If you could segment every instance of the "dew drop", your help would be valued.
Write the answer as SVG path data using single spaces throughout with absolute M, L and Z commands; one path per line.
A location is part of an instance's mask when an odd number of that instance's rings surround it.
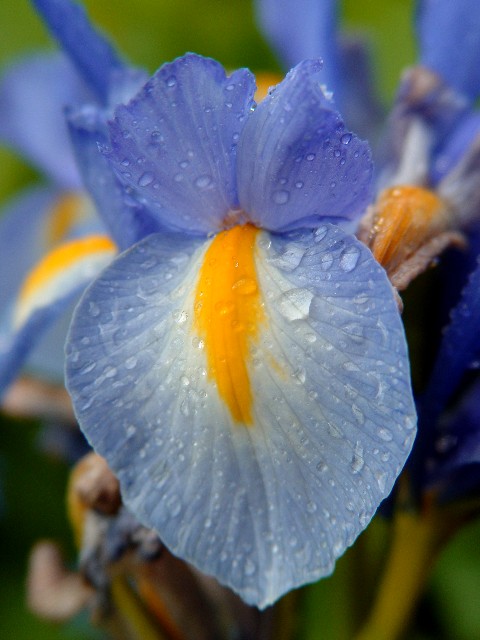
M 351 469 L 353 474 L 356 474 L 360 472 L 364 466 L 363 449 L 361 443 L 357 442 L 355 448 L 352 458 L 351 463 Z
M 171 75 L 173 76 L 169 76 L 166 81 L 166 85 L 171 88 L 172 87 L 173 87 L 177 84 L 177 80 L 175 76 Z
M 306 319 L 309 315 L 311 302 L 313 298 L 313 293 L 307 289 L 301 288 L 296 289 L 292 289 L 284 293 L 278 298 L 279 310 L 286 319 L 290 321 Z
M 204 189 L 208 187 L 212 184 L 212 180 L 211 176 L 206 175 L 202 175 L 197 178 L 194 183 L 196 187 L 200 189 Z
M 310 162 L 314 160 L 316 156 L 315 155 L 314 153 L 310 153 L 306 155 L 306 160 Z
M 340 139 L 342 144 L 347 145 L 348 145 L 352 138 L 352 134 L 351 133 L 347 133 L 343 135 L 342 135 Z
M 275 191 L 274 191 L 272 195 L 272 199 L 275 204 L 281 205 L 285 204 L 289 201 L 290 197 L 290 195 L 288 191 L 283 189 Z
M 136 367 L 137 363 L 137 358 L 134 356 L 130 356 L 132 357 L 127 358 L 124 364 L 125 368 L 128 370 L 134 369 Z
M 250 278 L 241 278 L 232 285 L 232 289 L 238 293 L 242 295 L 251 295 L 256 293 L 258 289 L 257 283 L 254 279 Z
M 96 366 L 96 362 L 91 361 L 87 363 L 79 370 L 80 375 L 84 375 L 89 373 L 94 370 Z
M 256 566 L 254 562 L 252 560 L 248 559 L 245 564 L 244 568 L 244 572 L 246 576 L 251 576 L 255 574 L 256 570 Z
M 154 180 L 154 176 L 153 173 L 149 172 L 144 172 L 138 181 L 138 186 L 143 187 L 149 186 Z
M 380 438 L 386 442 L 392 441 L 393 437 L 391 432 L 388 429 L 384 428 L 380 428 L 377 432 Z
M 98 317 L 100 314 L 100 309 L 98 305 L 94 302 L 89 302 L 88 311 L 89 315 L 92 317 Z
M 305 184 L 301 181 L 297 181 L 296 183 L 295 181 L 295 187 L 298 189 L 302 189 L 304 185 Z
M 319 242 L 323 240 L 324 239 L 326 235 L 328 230 L 327 227 L 323 226 L 317 229 L 314 233 L 314 238 L 315 242 Z
M 359 250 L 355 247 L 350 247 L 345 249 L 341 256 L 340 261 L 340 266 L 342 270 L 348 273 L 354 270 L 359 260 L 360 254 Z
M 326 271 L 330 269 L 331 268 L 334 261 L 333 255 L 328 253 L 323 255 L 322 254 L 320 261 L 320 266 L 322 270 Z
M 188 314 L 183 310 L 178 310 L 173 312 L 173 318 L 176 323 L 180 325 L 185 323 L 186 322 L 188 318 Z

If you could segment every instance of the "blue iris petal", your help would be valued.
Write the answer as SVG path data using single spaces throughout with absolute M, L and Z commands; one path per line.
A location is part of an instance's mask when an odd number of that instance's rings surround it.
M 13 202 L 2 209 L 0 216 L 0 257 L 1 261 L 0 276 L 0 308 L 3 312 L 9 300 L 18 290 L 27 273 L 43 255 L 46 249 L 45 229 L 58 194 L 54 189 L 45 187 L 31 189 L 18 195 Z
M 238 186 L 240 203 L 257 225 L 273 230 L 281 230 L 296 226 L 315 226 L 323 219 L 334 219 L 338 222 L 355 220 L 363 213 L 370 199 L 370 187 L 372 164 L 369 146 L 347 130 L 338 112 L 323 92 L 318 79 L 319 61 L 305 61 L 293 69 L 287 76 L 257 108 L 249 118 L 239 144 L 238 155 Z
M 110 235 L 122 251 L 150 233 L 160 230 L 160 224 L 153 214 L 141 203 L 133 197 L 130 191 L 118 178 L 107 158 L 100 152 L 99 145 L 106 145 L 108 138 L 103 115 L 96 109 L 87 107 L 70 114 L 69 123 L 72 141 L 75 148 L 78 165 L 82 175 L 85 187 L 93 199 L 98 213 L 104 222 Z
M 422 0 L 419 4 L 417 22 L 420 47 L 420 62 L 438 73 L 450 85 L 473 100 L 480 95 L 480 66 L 478 62 L 480 58 L 480 12 L 477 0 Z
M 480 333 L 477 329 L 480 325 L 480 265 L 477 265 L 462 293 L 460 300 L 451 314 L 451 321 L 445 331 L 435 365 L 423 403 L 423 412 L 429 415 L 432 423 L 447 405 L 466 372 L 480 356 Z
M 119 79 L 119 72 L 126 70 L 126 66 L 106 39 L 93 28 L 86 15 L 85 11 L 79 4 L 65 0 L 33 0 L 33 3 L 47 24 L 53 34 L 63 46 L 88 85 L 96 94 L 101 102 L 107 103 L 110 93 L 113 79 Z
M 334 562 L 367 524 L 381 500 L 388 494 L 413 442 L 415 420 L 403 330 L 389 282 L 366 248 L 335 226 L 326 225 L 315 232 L 294 232 L 280 236 L 261 231 L 255 252 L 259 284 L 266 318 L 249 365 L 254 396 L 252 426 L 234 422 L 206 371 L 205 352 L 194 326 L 194 289 L 208 240 L 181 235 L 153 234 L 117 258 L 88 289 L 76 311 L 67 346 L 67 383 L 83 431 L 120 478 L 124 500 L 141 521 L 155 528 L 171 550 L 234 589 L 248 602 L 264 608 L 289 589 L 332 572 Z
M 76 104 L 89 99 L 89 94 L 68 59 L 58 54 L 49 54 L 32 57 L 17 63 L 7 70 L 2 79 L 0 86 L 0 139 L 33 163 L 59 186 L 66 189 L 79 189 L 81 182 L 75 162 L 64 118 L 64 109 L 67 104 Z
M 246 70 L 239 70 L 227 78 L 221 65 L 212 60 L 191 54 L 161 68 L 137 96 L 127 105 L 116 110 L 115 120 L 109 124 L 112 149 L 108 156 L 117 173 L 133 194 L 155 214 L 159 224 L 196 233 L 207 233 L 221 228 L 223 219 L 230 211 L 238 208 L 235 172 L 235 160 L 237 143 L 253 103 L 254 77 Z
M 259 0 L 256 4 L 261 27 L 287 68 L 292 68 L 302 60 L 316 58 L 321 58 L 324 63 L 324 71 L 322 75 L 322 81 L 329 90 L 341 89 L 343 80 L 339 72 L 339 51 L 336 24 L 338 6 L 336 0 L 302 0 L 294 2 L 290 0 Z

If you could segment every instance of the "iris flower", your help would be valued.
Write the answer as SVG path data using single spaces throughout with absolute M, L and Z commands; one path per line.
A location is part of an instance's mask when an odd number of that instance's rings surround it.
M 74 64 L 63 54 L 38 54 L 12 65 L 4 74 L 0 87 L 0 139 L 35 165 L 47 179 L 47 183 L 20 194 L 2 214 L 0 225 L 0 301 L 2 312 L 0 319 L 0 396 L 4 393 L 24 365 L 32 373 L 50 381 L 63 382 L 64 357 L 63 352 L 65 339 L 74 304 L 82 291 L 103 266 L 110 261 L 117 248 L 97 214 L 94 204 L 83 188 L 82 179 L 77 167 L 64 113 L 67 106 L 89 103 L 108 111 L 109 103 L 130 92 L 144 76 L 143 72 L 124 64 L 105 40 L 94 32 L 86 20 L 82 9 L 73 5 L 69 9 L 77 37 L 70 52 L 75 60 Z M 89 44 L 103 65 L 97 61 L 93 70 L 82 57 L 82 30 L 88 30 Z M 63 20 L 59 4 L 56 8 L 56 18 Z
M 64 245 L 81 247 L 82 240 L 100 226 L 90 202 L 81 193 L 81 179 L 75 164 L 62 109 L 62 105 L 85 100 L 87 92 L 71 65 L 64 56 L 47 54 L 26 59 L 11 66 L 4 74 L 0 87 L 0 136 L 2 141 L 31 161 L 48 179 L 48 184 L 28 189 L 18 195 L 2 214 L 0 223 L 1 273 L 0 300 L 2 311 L 0 326 L 0 387 L 2 391 L 13 380 L 24 361 L 28 360 L 30 367 L 51 379 L 61 380 L 63 371 L 62 344 L 52 333 L 34 350 L 45 330 L 61 315 L 53 303 L 66 295 L 65 286 L 59 286 L 55 292 L 46 285 L 44 256 Z M 70 265 L 64 262 L 62 278 L 66 285 Z M 59 283 L 58 268 L 54 275 Z
M 161 67 L 130 101 L 120 101 L 109 120 L 102 109 L 90 105 L 70 112 L 70 128 L 86 186 L 104 206 L 99 209 L 119 246 L 127 247 L 88 288 L 76 310 L 67 343 L 67 384 L 82 431 L 120 479 L 123 500 L 141 522 L 155 529 L 171 551 L 235 590 L 249 603 L 264 607 L 292 588 L 331 573 L 335 560 L 366 526 L 383 498 L 387 496 L 410 450 L 416 429 L 404 333 L 391 286 L 384 272 L 365 247 L 349 233 L 369 201 L 372 165 L 368 145 L 346 129 L 333 103 L 322 89 L 321 63 L 312 59 L 301 63 L 257 106 L 254 101 L 255 83 L 252 74 L 243 68 L 228 76 L 218 62 L 191 54 Z M 37 0 L 36 4 L 68 51 L 75 37 L 67 2 Z M 89 57 L 89 47 L 82 46 L 83 61 Z M 66 9 L 62 20 L 57 20 L 59 6 Z M 122 215 L 120 226 L 111 211 Z

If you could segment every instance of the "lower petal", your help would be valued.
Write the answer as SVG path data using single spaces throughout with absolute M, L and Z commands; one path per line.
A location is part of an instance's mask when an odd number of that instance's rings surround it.
M 410 450 L 414 435 L 415 413 L 411 394 L 405 339 L 392 291 L 384 273 L 365 247 L 336 227 L 327 226 L 314 232 L 276 236 L 246 226 L 209 241 L 156 235 L 148 238 L 120 256 L 86 292 L 75 314 L 67 349 L 67 382 L 81 426 L 89 439 L 119 477 L 125 502 L 141 521 L 155 528 L 168 548 L 239 593 L 248 602 L 263 608 L 291 589 L 331 573 L 335 560 L 366 526 L 382 499 L 387 496 Z M 256 268 L 242 294 L 259 298 L 261 309 L 225 295 L 234 286 L 224 272 L 248 272 L 251 256 Z M 236 399 L 249 409 L 240 411 L 224 390 L 227 377 L 235 388 L 249 384 L 250 394 L 237 394 Z M 200 323 L 197 309 L 200 289 L 208 298 L 208 317 Z M 232 313 L 233 325 L 216 334 L 217 314 Z M 237 245 L 233 251 L 215 250 L 225 238 Z M 228 261 L 209 271 L 205 265 L 223 256 Z M 221 294 L 205 294 L 209 285 L 220 289 Z
M 71 241 L 59 246 L 38 263 L 29 273 L 14 301 L 6 310 L 0 324 L 0 392 L 3 392 L 16 375 L 31 353 L 36 351 L 48 331 L 67 311 L 85 287 L 112 258 L 116 249 L 110 239 L 104 236 L 90 236 Z M 62 330 L 58 331 L 48 343 L 48 353 L 42 352 L 46 363 L 39 362 L 39 351 L 35 359 L 39 369 L 58 372 L 63 370 L 63 345 L 66 334 L 65 322 Z

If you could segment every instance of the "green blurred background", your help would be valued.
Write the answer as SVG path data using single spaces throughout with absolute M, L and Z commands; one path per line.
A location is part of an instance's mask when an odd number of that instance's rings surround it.
M 59 540 L 72 564 L 75 558 L 68 525 L 64 512 L 64 489 L 68 471 L 66 465 L 41 453 L 37 445 L 39 424 L 3 419 L 0 436 L 0 483 L 4 486 L 0 514 L 0 639 L 11 640 L 86 640 L 103 637 L 88 627 L 85 619 L 79 618 L 66 625 L 57 626 L 37 620 L 25 608 L 24 585 L 28 552 L 35 540 L 47 537 Z M 229 68 L 247 66 L 254 70 L 279 70 L 277 62 L 255 26 L 252 3 L 246 0 L 84 0 L 91 16 L 105 30 L 128 59 L 152 71 L 163 62 L 189 51 L 215 57 Z M 436 568 L 421 606 L 415 628 L 409 637 L 416 639 L 472 640 L 480 637 L 480 544 L 480 525 L 467 527 L 446 550 Z M 363 617 L 368 603 L 364 594 L 375 573 L 375 563 L 380 561 L 386 530 L 385 524 L 377 520 L 339 562 L 334 576 L 310 588 L 302 615 L 301 637 L 306 639 L 341 640 L 351 637 L 353 620 Z M 415 60 L 415 49 L 411 18 L 413 5 L 412 0 L 347 0 L 342 4 L 344 28 L 365 34 L 370 43 L 379 92 L 387 106 L 392 98 L 401 69 Z M 0 24 L 2 28 L 0 59 L 2 65 L 20 55 L 53 45 L 27 0 L 3 0 L 0 4 Z M 23 186 L 40 178 L 12 152 L 2 149 L 0 153 L 0 203 Z

